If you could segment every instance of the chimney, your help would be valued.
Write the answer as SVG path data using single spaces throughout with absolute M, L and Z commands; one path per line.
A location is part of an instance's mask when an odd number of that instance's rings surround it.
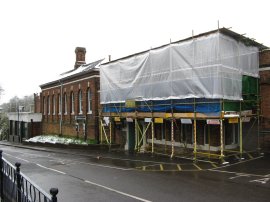
M 80 66 L 84 64 L 86 64 L 85 59 L 86 49 L 83 47 L 76 47 L 75 51 L 76 57 L 75 66 L 74 64 L 74 69 L 76 69 Z

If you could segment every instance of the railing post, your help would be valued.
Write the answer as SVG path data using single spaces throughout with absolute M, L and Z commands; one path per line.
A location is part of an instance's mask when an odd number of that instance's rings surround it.
M 58 193 L 58 188 L 51 188 L 50 191 L 51 196 L 52 194 L 52 199 L 51 197 L 52 202 L 57 202 L 57 196 L 56 196 Z
M 0 184 L 1 189 L 0 192 L 0 198 L 2 202 L 3 199 L 3 169 L 2 171 L 3 167 L 2 152 L 2 150 L 0 150 L 0 181 L 1 179 Z
M 17 202 L 21 202 L 21 178 L 20 169 L 21 163 L 17 162 L 15 163 L 16 169 L 16 175 L 17 189 L 17 193 L 18 199 L 17 197 Z

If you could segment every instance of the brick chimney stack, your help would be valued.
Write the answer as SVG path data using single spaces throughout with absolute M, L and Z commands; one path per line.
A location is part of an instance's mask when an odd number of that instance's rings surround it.
M 86 49 L 83 47 L 76 47 L 75 51 L 76 57 L 75 66 L 74 64 L 74 69 L 76 69 L 80 66 L 84 64 L 86 64 L 85 59 Z

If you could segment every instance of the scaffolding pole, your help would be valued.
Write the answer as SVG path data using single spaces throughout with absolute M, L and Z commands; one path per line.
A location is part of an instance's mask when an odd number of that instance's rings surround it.
M 240 148 L 240 155 L 242 159 L 243 148 L 242 141 L 242 118 L 240 115 L 239 125 L 240 123 L 240 135 L 239 142 L 240 146 L 239 144 Z
M 151 126 L 152 130 L 152 155 L 154 152 L 154 123 L 152 118 L 152 128 Z
M 138 125 L 137 118 L 135 120 L 135 146 L 134 150 L 136 151 L 138 148 L 138 139 L 137 141 L 138 135 L 138 127 L 137 129 Z
M 102 140 L 103 132 L 102 128 L 103 126 L 102 119 L 100 119 L 100 143 L 102 143 L 103 139 Z
M 110 119 L 109 128 L 109 139 L 111 141 L 109 141 L 111 145 L 112 141 L 112 124 Z
M 220 148 L 221 152 L 220 150 L 220 156 L 221 160 L 223 160 L 224 154 L 224 149 L 223 134 L 223 121 L 224 120 L 220 119 Z
M 171 145 L 172 143 L 171 147 L 172 145 L 171 152 L 171 158 L 173 158 L 174 154 L 174 123 L 173 125 L 174 120 L 172 118 L 171 121 Z
M 194 161 L 198 160 L 197 159 L 197 133 L 196 122 L 197 124 L 196 115 L 196 101 L 194 97 L 194 104 L 193 102 L 194 106 L 194 152 L 193 150 L 194 156 Z
M 243 148 L 243 141 L 242 137 L 243 139 L 242 134 L 242 101 L 240 101 L 240 110 L 239 125 L 240 129 L 239 134 L 240 132 L 239 137 L 240 135 L 239 140 L 239 142 L 240 146 L 239 144 L 240 149 L 239 153 L 240 151 L 240 158 L 242 158 Z

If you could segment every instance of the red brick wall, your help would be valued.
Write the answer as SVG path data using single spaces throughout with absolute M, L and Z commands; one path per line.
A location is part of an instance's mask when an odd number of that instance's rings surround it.
M 270 70 L 266 69 L 265 70 L 262 68 L 270 67 L 270 51 L 268 50 L 260 53 L 260 85 L 261 105 L 261 116 L 262 114 L 261 129 L 264 130 L 269 130 L 270 128 Z
M 82 115 L 88 119 L 86 124 L 87 128 L 87 135 L 89 139 L 95 139 L 99 131 L 98 124 L 99 96 L 98 89 L 99 91 L 99 72 L 90 72 L 92 73 L 85 74 L 80 77 L 70 80 L 63 81 L 62 88 L 62 112 L 64 112 L 64 95 L 67 94 L 67 112 L 62 114 L 62 135 L 75 136 L 77 135 L 75 128 L 76 121 L 75 116 L 79 115 L 79 91 L 82 90 Z M 42 134 L 60 134 L 60 123 L 61 117 L 59 107 L 59 102 L 58 97 L 61 93 L 61 84 L 57 82 L 54 84 L 43 87 L 42 92 L 39 99 L 36 99 L 36 109 L 40 108 L 40 111 L 43 115 L 42 126 Z M 91 89 L 92 103 L 92 113 L 88 113 L 87 100 L 87 91 L 89 87 Z M 74 114 L 71 113 L 71 95 L 72 91 L 74 94 Z M 83 137 L 82 122 L 80 120 L 80 128 L 79 135 Z M 56 113 L 53 115 L 53 96 L 55 96 L 55 109 Z M 50 112 L 48 115 L 48 98 L 50 101 Z M 44 111 L 44 104 L 45 106 L 45 114 Z M 40 103 L 37 102 L 40 100 Z
M 268 51 L 264 51 L 260 52 L 259 57 L 259 63 L 261 67 L 265 66 L 270 64 L 270 50 L 266 50 Z

